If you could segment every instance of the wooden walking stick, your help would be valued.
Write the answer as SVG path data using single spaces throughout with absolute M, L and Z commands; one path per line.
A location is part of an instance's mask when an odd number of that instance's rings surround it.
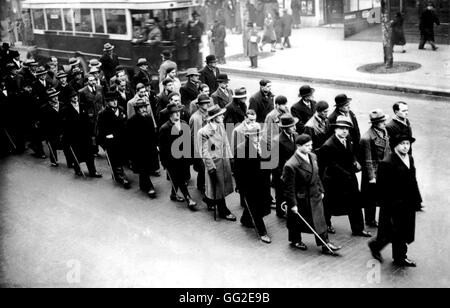
M 15 151 L 17 148 L 10 135 L 6 129 L 5 127 L 4 129 L 5 135 L 6 135 L 9 141 L 14 149 Z
M 251 219 L 253 223 L 253 226 L 258 238 L 261 239 L 261 237 L 256 226 L 256 224 L 253 216 L 249 206 L 246 198 L 245 195 L 243 197 L 244 203 L 250 215 Z
M 69 147 L 74 158 L 76 163 L 77 163 L 78 166 L 81 173 L 82 173 L 83 177 L 86 177 L 85 173 L 82 171 L 81 166 L 73 150 L 72 146 L 69 145 Z
M 112 177 L 113 181 L 116 181 L 115 178 L 113 167 L 110 160 L 108 153 L 106 148 L 104 148 L 104 150 L 107 160 L 108 164 L 110 168 L 110 170 Z
M 50 143 L 47 139 L 46 142 L 46 143 L 49 149 L 49 151 L 51 155 L 52 156 L 55 163 L 58 163 L 58 159 L 57 161 L 56 156 L 54 153 Z
M 172 180 L 172 178 L 168 170 L 168 168 L 166 168 L 166 172 L 170 182 L 171 182 L 171 184 L 172 188 L 175 193 L 177 197 L 179 197 L 178 192 L 177 188 L 176 190 L 175 187 L 175 186 Z

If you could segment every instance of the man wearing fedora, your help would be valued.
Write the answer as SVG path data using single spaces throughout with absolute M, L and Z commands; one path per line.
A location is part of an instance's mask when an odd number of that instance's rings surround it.
M 266 198 L 266 194 L 260 193 L 264 191 L 270 191 L 270 181 L 265 181 L 265 171 L 262 167 L 261 148 L 261 131 L 260 124 L 255 121 L 244 126 L 242 132 L 245 140 L 236 146 L 236 153 L 234 161 L 234 174 L 236 181 L 236 186 L 241 197 L 241 204 L 244 208 L 242 216 L 240 220 L 242 225 L 246 227 L 254 227 L 258 233 L 262 242 L 271 244 L 271 240 L 267 233 L 267 230 L 264 222 L 263 217 L 269 215 L 271 211 L 271 200 Z
M 319 101 L 316 105 L 316 110 L 314 114 L 305 124 L 304 129 L 304 133 L 305 133 L 311 136 L 313 143 L 313 151 L 315 151 L 321 147 L 325 142 L 328 139 L 329 135 L 330 128 L 328 116 L 329 108 L 329 104 L 325 101 Z
M 73 89 L 69 84 L 67 80 L 68 75 L 64 71 L 59 71 L 56 75 L 57 80 L 58 78 L 58 84 L 56 88 L 56 90 L 60 93 L 59 96 L 59 100 L 60 104 L 64 107 L 68 104 L 70 103 L 70 93 L 71 93 Z
M 194 170 L 198 173 L 197 180 L 197 189 L 204 194 L 205 190 L 205 167 L 200 155 L 198 148 L 198 131 L 207 124 L 208 108 L 212 106 L 211 99 L 208 95 L 204 94 L 199 94 L 198 98 L 195 101 L 197 107 L 196 111 L 192 114 L 190 118 L 189 123 L 191 134 L 191 144 L 193 151 L 193 166 Z
M 20 78 L 20 86 L 22 89 L 22 83 L 25 82 L 33 84 L 37 79 L 34 73 L 36 71 L 38 64 L 34 59 L 27 59 L 23 64 L 22 68 L 18 71 L 18 74 Z
M 302 250 L 307 250 L 307 246 L 302 241 L 302 233 L 310 233 L 314 230 L 320 238 L 315 237 L 317 246 L 322 247 L 322 253 L 327 254 L 332 254 L 330 250 L 335 251 L 341 248 L 329 242 L 327 228 L 324 215 L 323 199 L 325 191 L 320 179 L 316 155 L 312 153 L 312 139 L 308 134 L 303 134 L 296 137 L 295 142 L 295 153 L 286 163 L 283 169 L 282 179 L 284 184 L 285 199 L 287 204 L 287 218 L 288 238 L 292 247 Z M 302 218 L 308 223 L 306 224 L 302 219 Z
M 380 210 L 380 220 L 376 239 L 369 243 L 369 247 L 374 258 L 381 262 L 383 261 L 380 251 L 389 243 L 392 243 L 392 254 L 394 262 L 397 266 L 415 267 L 416 263 L 408 259 L 407 255 L 408 244 L 411 244 L 415 238 L 415 219 L 418 206 L 422 201 L 418 187 L 416 176 L 416 171 L 413 157 L 408 153 L 410 146 L 415 140 L 411 135 L 400 134 L 390 138 L 390 142 L 391 152 L 379 163 L 376 182 L 379 196 Z
M 272 172 L 275 190 L 276 208 L 276 215 L 281 218 L 284 218 L 286 214 L 282 208 L 282 205 L 285 200 L 284 193 L 284 186 L 281 176 L 282 178 L 283 169 L 286 163 L 294 154 L 296 149 L 295 142 L 297 136 L 296 129 L 296 125 L 299 120 L 295 118 L 289 113 L 281 115 L 277 124 L 279 130 L 279 134 L 275 135 L 272 143 L 274 144 L 273 148 L 276 149 L 272 154 L 277 161 L 277 168 Z
M 91 118 L 88 111 L 85 106 L 81 105 L 79 101 L 79 93 L 74 90 L 70 94 L 70 103 L 63 110 L 63 135 L 64 151 L 68 165 L 68 166 L 72 165 L 77 176 L 82 176 L 80 163 L 85 162 L 89 172 L 90 177 L 98 178 L 102 177 L 101 173 L 98 173 L 95 166 L 94 150 L 92 146 L 92 141 L 94 137 L 94 130 Z
M 148 44 L 156 44 L 160 42 L 161 42 L 162 37 L 162 33 L 159 27 L 156 23 L 155 19 L 151 18 L 145 22 L 146 29 L 145 34 L 145 43 Z
M 207 84 L 209 87 L 211 93 L 215 92 L 217 90 L 218 86 L 217 78 L 220 74 L 220 71 L 218 67 L 217 69 L 217 62 L 218 62 L 215 55 L 208 55 L 206 58 L 206 66 L 204 67 L 199 71 L 200 75 L 200 80 L 203 84 Z
M 108 155 L 110 166 L 114 176 L 114 180 L 125 188 L 127 189 L 131 186 L 124 171 L 124 166 L 127 160 L 126 145 L 126 128 L 127 116 L 124 109 L 118 105 L 117 99 L 115 94 L 111 92 L 105 93 L 105 99 L 106 107 L 98 114 L 98 130 L 97 137 L 99 145 L 103 148 Z
M 36 96 L 36 102 L 37 100 L 39 106 L 42 106 L 47 103 L 48 96 L 47 95 L 47 90 L 52 87 L 52 84 L 48 82 L 47 77 L 47 72 L 44 68 L 43 66 L 39 66 L 36 70 L 35 75 L 37 79 L 35 81 L 33 87 L 33 91 Z
M 135 112 L 133 116 L 127 121 L 127 138 L 129 149 L 129 157 L 132 163 L 132 168 L 134 172 L 139 174 L 139 186 L 141 190 L 147 193 L 150 198 L 156 198 L 156 192 L 152 182 L 150 176 L 154 171 L 159 169 L 159 165 L 157 145 L 158 145 L 157 136 L 155 129 L 155 125 L 148 113 L 148 104 L 144 99 L 138 98 L 134 104 Z
M 49 149 L 49 154 L 51 166 L 56 167 L 58 166 L 58 157 L 57 150 L 61 148 L 62 124 L 63 119 L 62 119 L 58 97 L 59 92 L 53 88 L 49 88 L 46 92 L 47 96 L 47 103 L 43 105 L 40 109 L 39 118 L 39 125 L 43 138 L 47 144 Z
M 361 194 L 364 205 L 365 223 L 370 227 L 377 227 L 376 216 L 377 197 L 376 184 L 376 180 L 378 165 L 389 152 L 389 137 L 386 128 L 386 116 L 381 109 L 376 109 L 371 111 L 369 115 L 371 127 L 368 130 L 362 137 L 360 143 L 360 156 L 362 169 Z
M 141 83 L 145 85 L 147 84 L 151 84 L 153 89 L 157 91 L 158 91 L 159 84 L 156 82 L 159 82 L 159 76 L 157 72 L 156 71 L 152 72 L 151 72 L 149 68 L 149 64 L 146 58 L 139 58 L 136 65 L 137 66 L 137 70 L 134 76 L 133 77 L 133 83 L 135 87 L 138 83 Z
M 291 108 L 291 114 L 295 117 L 299 119 L 299 121 L 297 124 L 297 132 L 301 135 L 304 131 L 304 126 L 308 120 L 312 117 L 315 111 L 316 107 L 316 102 L 313 96 L 315 89 L 310 87 L 309 85 L 303 85 L 299 90 L 299 96 L 301 99 L 295 104 Z
M 69 75 L 68 73 L 68 78 L 69 84 L 74 90 L 78 92 L 80 90 L 85 86 L 83 77 L 83 73 L 81 69 L 78 67 L 77 67 L 72 70 L 71 75 Z M 71 80 L 69 77 L 71 76 Z
M 69 58 L 69 63 L 67 66 L 63 66 L 65 67 L 65 71 L 68 73 L 68 78 L 70 82 L 74 76 L 74 75 L 73 71 L 76 69 L 80 69 L 82 73 L 84 80 L 84 74 L 88 72 L 86 71 L 80 66 L 81 62 L 80 60 L 74 57 L 70 57 L 72 58 Z
M 246 102 L 247 98 L 247 91 L 245 87 L 240 88 L 236 89 L 233 95 L 233 101 L 225 106 L 226 110 L 224 117 L 224 123 L 232 123 L 235 127 L 239 124 L 243 122 L 246 116 L 247 108 Z
M 249 109 L 255 110 L 257 117 L 257 123 L 264 123 L 267 116 L 274 108 L 274 96 L 271 91 L 272 82 L 266 79 L 261 79 L 259 83 L 261 89 L 251 97 L 249 101 Z
M 104 93 L 105 93 L 109 92 L 109 88 L 110 89 L 105 77 L 101 74 L 101 70 L 97 67 L 91 67 L 89 71 L 89 74 L 93 75 L 95 78 L 95 82 L 98 87 L 102 88 L 103 92 Z
M 350 103 L 352 99 L 345 94 L 338 94 L 335 98 L 336 107 L 332 114 L 328 117 L 330 125 L 336 122 L 338 116 L 344 116 L 348 118 L 352 124 L 352 126 L 349 130 L 349 135 L 348 139 L 353 143 L 353 153 L 357 156 L 359 152 L 360 132 L 358 122 L 356 116 L 350 108 Z M 333 135 L 333 128 L 331 128 L 329 135 Z
M 353 235 L 355 236 L 370 237 L 370 234 L 364 230 L 364 225 L 363 214 L 360 202 L 360 193 L 356 173 L 360 171 L 361 167 L 357 161 L 353 149 L 353 142 L 348 138 L 350 133 L 349 131 L 353 126 L 352 122 L 345 116 L 340 115 L 332 125 L 334 133 L 317 152 L 319 165 L 323 173 L 322 180 L 325 190 L 324 206 L 325 208 L 325 217 L 328 228 L 328 233 L 336 233 L 331 223 L 331 216 L 339 216 L 348 215 Z
M 189 54 L 189 58 L 191 61 L 191 67 L 197 67 L 201 66 L 201 59 L 202 57 L 200 53 L 200 45 L 202 41 L 202 36 L 205 30 L 203 23 L 199 19 L 200 16 L 195 10 L 192 14 L 192 20 L 189 21 L 187 29 L 188 37 L 190 41 L 188 47 Z
M 196 204 L 191 197 L 186 184 L 190 177 L 190 157 L 191 153 L 188 152 L 186 157 L 183 141 L 180 144 L 178 139 L 185 137 L 182 135 L 189 132 L 187 123 L 180 118 L 180 111 L 184 108 L 174 102 L 168 104 L 166 108 L 170 119 L 161 126 L 159 133 L 159 144 L 161 163 L 166 170 L 168 178 L 172 186 L 170 198 L 172 201 L 181 202 L 187 202 L 187 206 L 192 210 L 195 209 Z M 181 197 L 176 193 L 180 190 L 184 198 Z M 176 143 L 179 146 L 176 148 Z
M 233 101 L 233 92 L 232 90 L 228 88 L 229 79 L 227 74 L 219 74 L 217 78 L 218 86 L 217 90 L 213 93 L 212 94 L 211 96 L 215 104 L 219 106 L 220 108 L 224 108 Z
M 172 61 L 172 52 L 168 50 L 163 50 L 161 54 L 162 60 L 162 62 L 160 66 L 158 71 L 159 73 L 159 81 L 161 81 L 165 79 L 167 73 L 167 69 L 172 68 L 178 69 L 176 62 Z
M 229 195 L 234 192 L 233 185 L 231 165 L 230 159 L 232 158 L 231 150 L 223 122 L 223 115 L 227 110 L 221 109 L 217 104 L 208 109 L 208 123 L 198 131 L 199 147 L 199 152 L 205 164 L 205 170 L 206 186 L 205 195 L 208 201 L 208 208 L 217 206 L 219 217 L 232 221 L 236 221 L 236 216 L 232 214 L 226 205 L 225 198 Z
M 199 93 L 199 89 L 200 81 L 199 77 L 200 75 L 198 72 L 197 68 L 189 68 L 187 71 L 186 76 L 188 79 L 186 83 L 180 88 L 181 101 L 184 106 L 189 106 L 192 101 L 196 99 Z
M 103 71 L 107 82 L 109 84 L 110 79 L 114 76 L 116 71 L 116 67 L 120 64 L 118 56 L 114 52 L 114 46 L 108 42 L 104 44 L 103 53 L 103 54 L 99 61 L 101 62 Z

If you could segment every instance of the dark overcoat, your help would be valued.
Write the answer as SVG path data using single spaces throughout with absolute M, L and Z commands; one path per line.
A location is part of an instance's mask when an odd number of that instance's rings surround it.
M 282 19 L 283 27 L 283 37 L 287 37 L 291 36 L 292 32 L 293 19 L 292 15 L 286 13 L 280 18 Z
M 212 93 L 211 97 L 216 105 L 217 105 L 221 108 L 226 108 L 224 107 L 233 102 L 233 92 L 232 90 L 227 88 L 226 91 L 228 94 L 227 96 L 222 90 L 218 88 L 214 93 Z
M 255 110 L 257 117 L 256 121 L 259 123 L 264 123 L 266 118 L 267 114 L 274 109 L 274 96 L 270 91 L 267 96 L 262 93 L 262 91 L 259 91 L 251 97 L 249 101 L 249 109 L 251 109 Z
M 318 234 L 326 233 L 327 227 L 325 220 L 322 198 L 324 191 L 319 175 L 316 155 L 310 152 L 309 157 L 310 163 L 307 162 L 296 153 L 289 159 L 284 167 L 282 178 L 285 186 L 284 191 L 285 199 L 287 203 L 287 226 L 291 231 L 296 230 L 299 232 L 312 233 L 309 227 L 295 214 L 290 210 L 296 205 L 299 213 Z
M 220 24 L 216 27 L 214 27 L 213 34 L 214 43 L 215 55 L 220 59 L 225 57 L 225 44 L 226 30 L 224 24 Z
M 359 152 L 359 145 L 361 136 L 359 127 L 357 119 L 354 113 L 350 110 L 348 115 L 354 127 L 349 129 L 349 137 L 346 137 L 352 141 L 353 152 L 356 156 Z M 332 114 L 329 115 L 328 120 L 329 118 L 330 129 L 329 136 L 333 135 L 334 133 L 334 129 L 332 125 L 332 124 L 336 123 L 337 118 L 340 114 L 341 115 L 337 109 L 335 109 Z
M 127 102 L 134 98 L 132 92 L 125 90 L 125 98 L 122 96 L 118 90 L 117 90 L 113 93 L 115 93 L 115 98 L 116 96 L 118 106 L 119 106 L 124 110 L 126 111 L 127 109 Z
M 421 14 L 420 18 L 419 27 L 420 33 L 424 40 L 433 41 L 434 41 L 434 24 L 439 25 L 440 25 L 440 22 L 435 12 L 430 10 L 426 10 Z
M 415 220 L 416 210 L 422 202 L 416 178 L 416 171 L 413 157 L 408 154 L 410 165 L 409 169 L 395 152 L 389 154 L 379 165 L 377 177 L 377 187 L 380 198 L 380 221 L 377 236 L 391 241 L 397 239 L 405 242 L 409 244 L 414 241 L 415 233 Z
M 100 59 L 101 60 L 99 60 L 102 64 L 101 68 L 104 73 L 105 77 L 108 81 L 115 75 L 116 71 L 116 67 L 120 64 L 118 56 L 114 53 L 113 53 L 111 58 L 107 53 L 104 53 Z
M 200 79 L 203 84 L 207 84 L 210 89 L 210 93 L 214 93 L 217 89 L 218 88 L 217 77 L 220 73 L 220 71 L 217 67 L 212 70 L 207 66 L 204 67 L 204 68 L 199 71 L 200 75 Z M 214 69 L 215 73 L 213 71 Z
M 298 135 L 297 133 L 293 132 L 293 140 L 290 140 L 288 136 L 284 132 L 280 132 L 273 140 L 273 144 L 276 144 L 277 144 L 277 148 L 272 144 L 272 156 L 277 155 L 276 159 L 278 160 L 278 165 L 274 172 L 274 179 L 276 183 L 280 183 L 283 169 L 287 161 L 292 157 L 295 152 L 296 148 L 295 143 L 295 139 Z
M 296 130 L 299 134 L 303 133 L 304 129 L 304 126 L 310 118 L 314 115 L 316 108 L 316 102 L 314 101 L 310 101 L 310 104 L 311 108 L 307 107 L 304 102 L 303 97 L 301 100 L 294 104 L 291 108 L 291 114 L 295 117 L 299 119 L 299 120 L 296 126 Z
M 323 171 L 323 183 L 325 190 L 325 195 L 324 204 L 333 216 L 348 215 L 354 207 L 359 207 L 360 199 L 360 195 L 357 178 L 355 173 L 357 172 L 355 165 L 356 159 L 353 153 L 353 145 L 351 141 L 347 139 L 346 147 L 341 143 L 335 135 L 331 136 L 317 152 L 320 164 Z
M 126 137 L 126 128 L 127 116 L 124 110 L 120 107 L 118 107 L 119 113 L 117 117 L 113 108 L 107 107 L 100 112 L 98 118 L 98 133 L 97 138 L 98 144 L 108 151 L 113 152 L 116 160 L 120 160 L 120 162 L 124 163 L 126 158 L 127 150 Z M 112 134 L 113 138 L 107 138 L 105 137 Z
M 79 108 L 80 112 L 78 113 L 75 109 L 72 104 L 68 104 L 62 111 L 63 115 L 63 140 L 64 144 L 71 146 L 79 162 L 87 161 L 85 159 L 93 159 L 93 136 L 94 138 L 92 123 L 86 109 L 81 104 Z
M 99 112 L 103 109 L 104 105 L 104 101 L 103 90 L 101 86 L 96 86 L 95 93 L 91 92 L 88 86 L 84 86 L 79 92 L 79 99 L 80 105 L 82 105 L 88 114 L 94 130 L 93 132 L 95 136 L 97 127 L 96 126 Z
M 198 85 L 188 81 L 185 85 L 180 88 L 181 101 L 184 106 L 190 106 L 191 101 L 196 100 L 199 94 Z
M 133 169 L 136 173 L 151 173 L 159 169 L 158 151 L 157 149 L 158 141 L 154 123 L 150 116 L 142 116 L 139 114 L 135 114 L 127 121 L 127 136 L 129 153 L 129 157 L 132 161 Z
M 224 123 L 232 123 L 236 125 L 244 121 L 245 117 L 246 117 L 247 107 L 245 103 L 237 103 L 236 101 L 232 101 L 234 102 L 228 104 L 225 106 L 226 110 L 225 114 L 224 115 Z
M 406 43 L 403 27 L 404 20 L 402 16 L 397 16 L 391 25 L 392 31 L 391 41 L 392 45 L 405 45 Z
M 60 145 L 61 138 L 63 127 L 63 119 L 61 113 L 57 111 L 48 103 L 43 106 L 40 109 L 39 123 L 42 134 L 45 140 L 47 140 L 59 147 Z

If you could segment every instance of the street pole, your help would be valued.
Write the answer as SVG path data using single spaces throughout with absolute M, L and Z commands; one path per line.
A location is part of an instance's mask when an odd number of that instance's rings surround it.
M 391 43 L 391 38 L 392 30 L 391 32 L 390 11 L 390 0 L 381 0 L 381 17 L 382 39 L 383 47 L 384 61 L 385 67 L 389 69 L 393 67 L 393 47 Z

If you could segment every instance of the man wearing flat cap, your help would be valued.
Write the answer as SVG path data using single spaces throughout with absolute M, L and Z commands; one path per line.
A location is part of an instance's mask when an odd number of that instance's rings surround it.
M 246 116 L 247 107 L 246 102 L 247 96 L 247 92 L 245 86 L 240 88 L 236 89 L 233 95 L 233 101 L 225 106 L 226 112 L 224 118 L 224 123 L 231 123 L 235 126 L 243 122 Z
M 397 266 L 415 267 L 416 263 L 407 257 L 408 244 L 411 244 L 415 238 L 415 219 L 418 206 L 422 201 L 418 187 L 416 176 L 416 171 L 413 157 L 408 153 L 410 146 L 415 140 L 412 136 L 399 134 L 390 138 L 390 142 L 391 152 L 379 163 L 376 181 L 380 207 L 380 218 L 377 236 L 375 240 L 369 243 L 369 247 L 374 258 L 381 262 L 383 261 L 380 251 L 388 244 L 392 242 L 392 254 L 394 262 Z
M 213 93 L 217 90 L 218 86 L 217 78 L 220 74 L 220 71 L 218 67 L 217 69 L 217 62 L 218 62 L 215 55 L 208 55 L 206 58 L 206 66 L 202 69 L 199 71 L 200 75 L 200 80 L 203 84 L 207 84 L 209 87 L 211 93 Z
M 368 130 L 362 137 L 360 143 L 360 156 L 362 171 L 361 190 L 361 194 L 364 205 L 365 222 L 368 227 L 377 227 L 376 214 L 377 199 L 376 180 L 378 165 L 390 151 L 389 146 L 389 137 L 386 128 L 386 121 L 387 117 L 380 108 L 371 111 L 369 115 L 371 127 Z
M 233 92 L 232 90 L 228 88 L 229 79 L 227 74 L 219 74 L 217 78 L 218 86 L 217 90 L 213 93 L 212 93 L 211 97 L 216 105 L 217 105 L 221 108 L 225 108 L 228 104 L 232 103 L 233 99 Z
M 272 82 L 266 79 L 261 79 L 259 83 L 261 89 L 251 97 L 249 101 L 249 109 L 255 110 L 257 117 L 257 122 L 263 124 L 267 116 L 274 108 L 274 96 L 271 91 Z
M 322 247 L 322 253 L 331 255 L 328 246 L 333 252 L 341 248 L 329 242 L 327 228 L 324 215 L 323 200 L 325 191 L 320 179 L 316 155 L 312 153 L 312 139 L 308 134 L 303 134 L 295 138 L 295 153 L 286 163 L 283 169 L 282 179 L 284 183 L 284 190 L 287 207 L 287 227 L 289 232 L 288 239 L 292 247 L 301 250 L 307 250 L 307 246 L 302 241 L 302 233 L 313 233 L 310 227 L 319 235 L 322 241 L 316 237 L 316 242 L 317 246 Z M 303 221 L 301 217 L 307 221 L 308 225 Z M 323 242 L 327 243 L 328 247 L 323 244 Z
M 171 181 L 172 188 L 170 198 L 172 201 L 181 202 L 187 202 L 187 206 L 192 210 L 195 209 L 196 203 L 192 199 L 188 190 L 186 183 L 191 177 L 190 174 L 190 157 L 191 153 L 184 148 L 184 142 L 179 142 L 179 140 L 186 137 L 182 134 L 189 134 L 188 126 L 186 122 L 181 119 L 180 111 L 184 108 L 182 106 L 174 102 L 168 104 L 166 108 L 169 118 L 162 126 L 159 131 L 159 146 L 161 162 L 166 171 L 169 181 Z M 183 197 L 178 196 L 178 190 L 182 193 Z
M 116 71 L 116 67 L 120 64 L 118 56 L 114 52 L 114 46 L 108 42 L 104 44 L 103 52 L 104 52 L 102 56 L 99 61 L 101 62 L 103 71 L 107 82 L 109 84 L 110 79 L 113 77 Z
M 308 85 L 303 85 L 299 90 L 299 94 L 300 100 L 291 107 L 291 114 L 295 117 L 299 119 L 299 121 L 297 124 L 297 132 L 301 135 L 304 131 L 304 126 L 309 119 L 314 115 L 316 108 L 316 102 L 313 95 L 315 90 Z
M 326 192 L 324 200 L 325 217 L 328 228 L 328 233 L 336 233 L 331 223 L 331 216 L 339 216 L 348 215 L 353 235 L 355 236 L 370 237 L 370 234 L 364 230 L 364 222 L 359 188 L 356 173 L 360 171 L 361 167 L 357 161 L 353 149 L 353 143 L 348 139 L 349 135 L 349 131 L 353 126 L 352 122 L 346 117 L 340 115 L 332 125 L 334 133 L 317 152 L 318 160 L 322 173 L 323 171 L 322 180 Z
M 348 138 L 353 144 L 353 150 L 356 157 L 359 152 L 360 132 L 358 122 L 356 116 L 350 108 L 350 103 L 352 99 L 345 94 L 338 94 L 335 98 L 336 107 L 332 114 L 328 117 L 330 125 L 334 124 L 336 121 L 338 116 L 343 116 L 347 117 L 352 124 L 352 127 L 348 129 L 350 133 Z M 329 133 L 330 137 L 334 132 L 332 127 Z

